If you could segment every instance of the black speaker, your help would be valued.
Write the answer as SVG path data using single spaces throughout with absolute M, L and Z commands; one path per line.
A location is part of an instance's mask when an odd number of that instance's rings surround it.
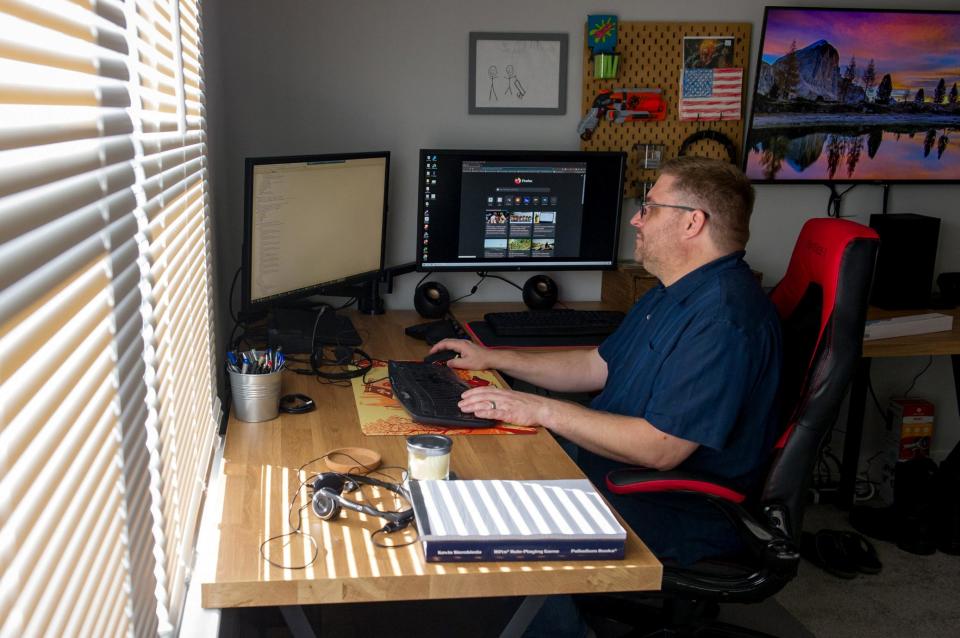
M 450 305 L 450 296 L 448 290 L 441 283 L 435 282 L 426 282 L 417 287 L 414 296 L 414 305 L 417 312 L 423 317 L 435 319 L 442 317 L 448 312 Z
M 871 301 L 874 306 L 890 309 L 907 309 L 926 308 L 930 304 L 939 233 L 940 219 L 917 214 L 893 214 L 879 215 L 875 214 L 870 216 L 870 226 L 878 232 L 881 240 L 877 258 L 875 278 Z
M 530 309 L 537 310 L 545 310 L 550 308 L 558 301 L 558 289 L 557 285 L 550 277 L 543 275 L 534 275 L 527 280 L 524 285 L 522 291 L 522 297 L 524 302 Z

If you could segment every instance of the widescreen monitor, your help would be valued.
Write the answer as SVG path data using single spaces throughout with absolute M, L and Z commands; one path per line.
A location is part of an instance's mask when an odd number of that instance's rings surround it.
M 960 100 L 957 95 L 960 78 L 960 12 L 766 7 L 745 160 L 745 173 L 756 182 L 878 182 L 960 182 Z
M 374 152 L 330 155 L 248 158 L 245 164 L 244 236 L 242 269 L 243 279 L 242 297 L 245 311 L 253 311 L 280 307 L 294 300 L 314 294 L 337 294 L 336 288 L 375 278 L 383 268 L 390 152 Z
M 620 216 L 625 170 L 625 154 L 620 152 L 453 150 L 427 149 L 420 151 L 419 165 L 417 266 L 420 271 L 479 271 L 608 269 L 616 267 Z

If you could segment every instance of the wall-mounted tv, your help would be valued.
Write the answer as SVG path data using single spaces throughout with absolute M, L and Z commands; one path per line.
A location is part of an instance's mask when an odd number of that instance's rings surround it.
M 960 182 L 960 12 L 766 7 L 743 170 L 753 181 L 773 183 L 806 182 Z

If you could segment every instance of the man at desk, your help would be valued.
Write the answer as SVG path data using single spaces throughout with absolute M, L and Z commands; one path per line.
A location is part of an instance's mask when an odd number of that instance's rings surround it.
M 601 392 L 586 406 L 507 389 L 475 388 L 463 394 L 461 410 L 518 424 L 539 424 L 577 445 L 577 463 L 658 557 L 688 564 L 702 558 L 736 552 L 740 548 L 733 526 L 718 510 L 694 496 L 679 493 L 621 496 L 606 491 L 604 477 L 612 469 L 627 466 L 707 472 L 748 490 L 757 483 L 776 435 L 776 399 L 781 361 L 780 324 L 774 308 L 743 259 L 754 196 L 749 180 L 730 163 L 686 156 L 666 163 L 657 182 L 630 223 L 636 228 L 635 259 L 662 282 L 636 303 L 618 330 L 596 349 L 539 353 L 485 349 L 466 341 L 444 340 L 432 348 L 457 350 L 461 356 L 448 362 L 452 368 L 495 369 L 545 389 L 561 392 Z

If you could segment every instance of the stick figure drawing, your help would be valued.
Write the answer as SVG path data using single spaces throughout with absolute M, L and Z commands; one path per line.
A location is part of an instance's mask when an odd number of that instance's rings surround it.
M 490 79 L 490 88 L 489 93 L 488 100 L 494 100 L 498 101 L 498 97 L 495 89 L 494 82 L 498 75 L 498 71 L 496 66 L 492 65 L 488 68 L 488 75 Z
M 513 88 L 516 87 L 516 97 L 522 99 L 526 92 L 517 78 L 513 65 L 507 65 L 505 69 L 507 83 L 506 84 L 506 89 L 503 95 L 514 95 Z

